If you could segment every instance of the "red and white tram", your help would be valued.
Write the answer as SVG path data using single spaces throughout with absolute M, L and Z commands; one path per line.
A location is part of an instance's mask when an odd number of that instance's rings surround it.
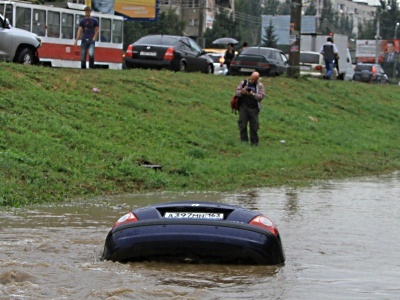
M 74 47 L 75 38 L 80 21 L 85 15 L 83 9 L 85 5 L 70 3 L 68 1 L 69 8 L 62 8 L 55 6 L 34 4 L 27 2 L 0 0 L 0 13 L 9 20 L 10 24 L 14 27 L 30 31 L 38 35 L 42 41 L 42 45 L 38 50 L 41 64 L 56 67 L 80 68 L 80 43 Z M 97 19 L 99 23 L 99 36 L 96 42 L 95 57 L 95 67 L 99 68 L 122 69 L 123 51 L 123 17 L 114 15 L 92 12 L 91 16 Z

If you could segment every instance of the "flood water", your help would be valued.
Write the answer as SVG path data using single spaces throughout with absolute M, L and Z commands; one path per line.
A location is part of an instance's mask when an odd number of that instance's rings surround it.
M 237 193 L 204 193 L 127 195 L 54 206 L 41 206 L 0 212 L 0 299 L 219 299 L 400 299 L 400 173 L 382 176 L 321 183 L 311 188 L 297 189 L 286 188 L 274 189 L 267 188 Z M 100 259 L 105 238 L 115 221 L 132 208 L 174 200 L 191 200 L 214 201 L 236 204 L 263 212 L 273 220 L 279 228 L 287 260 L 284 266 L 251 266 L 186 264 L 147 262 L 123 264 L 104 261 Z

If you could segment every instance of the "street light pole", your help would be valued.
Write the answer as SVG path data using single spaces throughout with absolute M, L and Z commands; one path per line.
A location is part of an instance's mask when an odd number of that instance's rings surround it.
M 300 56 L 300 50 L 301 28 L 301 22 L 302 0 L 291 0 L 290 35 L 290 39 L 291 39 L 290 43 L 289 58 L 289 66 L 287 72 L 288 77 L 293 78 L 300 78 L 300 70 L 299 66 Z
M 380 36 L 380 20 L 381 12 L 378 12 L 377 16 L 376 33 L 375 39 L 376 45 L 375 62 L 377 65 L 379 62 L 379 50 L 380 42 L 379 44 Z
M 395 27 L 394 38 L 396 41 L 397 37 L 397 31 L 398 27 L 400 24 L 398 21 Z

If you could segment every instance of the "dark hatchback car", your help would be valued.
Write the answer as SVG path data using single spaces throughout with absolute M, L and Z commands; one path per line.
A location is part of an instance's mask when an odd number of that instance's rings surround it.
M 354 71 L 353 80 L 356 81 L 371 83 L 377 83 L 384 84 L 388 83 L 388 77 L 385 73 L 383 69 L 379 64 L 365 63 L 358 63 L 355 68 Z
M 273 48 L 261 47 L 248 47 L 242 51 L 239 55 L 235 56 L 231 63 L 230 67 L 229 74 L 233 75 L 246 74 L 250 74 L 255 71 L 259 72 L 260 75 L 271 76 L 278 76 L 285 73 L 287 69 L 288 65 L 288 61 L 286 56 L 281 50 Z
M 200 47 L 195 41 L 190 38 L 182 36 L 162 35 L 149 35 L 141 38 L 129 46 L 126 51 L 124 60 L 127 69 L 134 68 L 167 69 L 174 71 L 189 72 L 200 72 L 212 74 L 214 72 L 213 65 L 213 60 Z

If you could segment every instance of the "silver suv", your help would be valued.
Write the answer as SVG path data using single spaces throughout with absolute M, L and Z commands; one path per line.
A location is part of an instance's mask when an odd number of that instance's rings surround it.
M 10 62 L 15 62 L 23 64 L 34 65 L 39 64 L 39 60 L 38 49 L 41 45 L 41 41 L 39 37 L 32 33 L 28 31 L 12 27 L 9 23 L 8 19 L 4 18 L 0 13 L 0 60 L 4 60 Z

